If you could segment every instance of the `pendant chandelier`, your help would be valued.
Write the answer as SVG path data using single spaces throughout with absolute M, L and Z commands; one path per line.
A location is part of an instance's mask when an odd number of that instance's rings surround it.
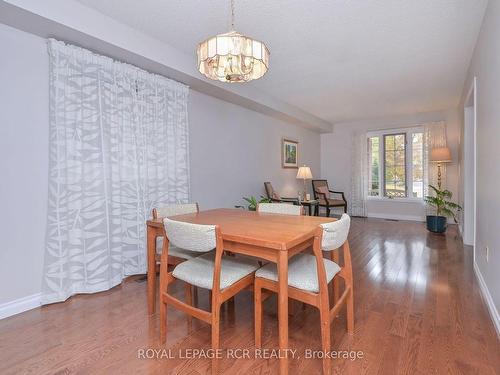
M 261 77 L 267 72 L 269 64 L 269 51 L 264 43 L 241 34 L 234 30 L 234 0 L 231 0 L 231 31 L 227 33 L 214 36 L 205 40 L 199 44 L 197 49 L 198 63 L 198 70 L 205 76 L 210 79 L 233 83 L 236 82 L 247 82 Z

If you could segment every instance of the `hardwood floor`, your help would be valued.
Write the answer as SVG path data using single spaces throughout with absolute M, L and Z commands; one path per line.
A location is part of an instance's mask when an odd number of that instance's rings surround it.
M 332 361 L 333 374 L 500 374 L 500 344 L 479 292 L 479 288 L 473 272 L 471 249 L 464 249 L 454 226 L 450 227 L 446 236 L 427 233 L 423 224 L 372 219 L 353 219 L 349 238 L 353 261 L 355 301 L 355 335 L 346 334 L 345 308 L 332 325 L 332 350 L 363 352 L 363 359 L 336 359 Z M 112 290 L 98 294 L 75 296 L 66 302 L 37 309 L 0 321 L 0 374 L 120 374 L 128 373 L 173 374 L 210 374 L 212 360 L 208 359 L 183 359 L 191 348 L 206 349 L 210 348 L 210 326 L 196 320 L 189 324 L 185 315 L 174 309 L 169 309 L 167 344 L 160 346 L 158 313 L 148 318 L 146 283 L 135 276 Z M 321 372 L 321 360 L 305 358 L 305 349 L 321 350 L 319 313 L 312 307 L 297 307 L 290 319 L 290 344 L 300 357 L 290 361 L 290 374 L 314 374 Z M 248 349 L 250 357 L 254 357 L 253 334 L 253 298 L 249 291 L 236 296 L 234 303 L 226 303 L 221 313 L 221 347 Z M 276 374 L 279 367 L 276 359 L 240 359 L 226 358 L 227 353 L 216 363 L 221 373 L 234 374 Z M 274 296 L 264 303 L 264 325 L 263 348 L 276 349 L 278 345 L 276 300 Z M 208 292 L 200 291 L 198 297 L 200 306 L 208 306 Z M 157 350 L 157 359 L 140 358 L 154 353 L 147 348 Z M 184 289 L 179 283 L 176 292 L 181 297 Z M 161 358 L 169 354 L 177 358 Z

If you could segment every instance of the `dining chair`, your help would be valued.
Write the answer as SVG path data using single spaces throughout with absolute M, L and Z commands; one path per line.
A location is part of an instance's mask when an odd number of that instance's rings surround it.
M 304 207 L 299 205 L 299 206 L 288 203 L 259 203 L 257 206 L 257 212 L 271 213 L 278 214 L 295 215 L 299 216 L 304 214 Z M 289 299 L 288 303 L 288 307 L 289 315 L 295 315 L 295 310 L 294 301 Z M 259 261 L 259 265 L 262 266 L 268 262 Z
M 316 230 L 313 246 L 313 255 L 300 253 L 290 259 L 288 270 L 288 294 L 290 298 L 319 308 L 322 340 L 322 350 L 330 353 L 330 330 L 331 322 L 337 315 L 339 310 L 345 304 L 347 308 L 347 330 L 350 335 L 354 332 L 353 280 L 352 275 L 351 256 L 347 239 L 350 225 L 350 217 L 345 213 L 338 221 L 322 224 Z M 278 273 L 275 263 L 270 263 L 256 271 L 254 284 L 255 332 L 255 348 L 260 348 L 262 344 L 262 303 L 270 294 L 263 293 L 262 289 L 278 293 Z M 341 296 L 334 301 L 334 306 L 330 309 L 328 285 L 333 279 L 339 277 L 343 279 L 345 287 Z M 342 248 L 344 260 L 342 268 L 332 260 L 323 258 L 323 251 L 332 253 L 338 250 Z M 323 374 L 330 374 L 330 361 L 327 355 L 323 357 Z
M 160 268 L 160 340 L 163 344 L 166 340 L 167 326 L 167 305 L 170 305 L 186 313 L 211 325 L 212 349 L 219 349 L 219 343 L 220 307 L 222 303 L 234 296 L 243 289 L 253 285 L 255 271 L 260 267 L 254 258 L 242 256 L 228 256 L 224 254 L 222 235 L 219 226 L 195 224 L 177 221 L 165 217 L 164 222 L 166 238 L 163 244 Z M 207 311 L 193 306 L 191 293 L 187 292 L 185 303 L 168 293 L 168 286 L 176 280 L 180 280 L 189 285 L 211 290 L 211 309 Z M 172 272 L 168 272 L 168 259 L 170 244 L 191 251 L 205 254 L 188 260 L 176 266 Z M 215 252 L 209 251 L 215 248 Z M 191 289 L 186 288 L 186 292 Z
M 257 212 L 270 213 L 278 214 L 295 215 L 303 215 L 303 211 L 304 211 L 302 206 L 295 205 L 287 203 L 259 203 L 257 206 Z
M 169 217 L 173 216 L 199 212 L 199 208 L 198 203 L 188 203 L 184 204 L 174 204 L 153 208 L 152 213 L 153 219 Z M 168 265 L 176 265 L 186 260 L 191 259 L 200 255 L 198 252 L 194 252 L 171 245 L 169 249 Z M 163 241 L 163 237 L 158 237 L 156 240 L 156 261 L 159 265 Z

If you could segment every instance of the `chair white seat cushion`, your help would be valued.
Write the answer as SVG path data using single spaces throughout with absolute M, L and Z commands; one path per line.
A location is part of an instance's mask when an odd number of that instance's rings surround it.
M 303 290 L 318 293 L 319 291 L 319 287 L 316 260 L 315 256 L 308 254 L 299 254 L 290 259 L 288 267 L 288 285 Z M 272 263 L 268 263 L 257 271 L 255 275 L 257 277 L 266 279 L 278 282 L 278 274 L 276 264 Z M 328 284 L 341 269 L 336 263 L 328 259 L 323 259 L 326 273 L 327 282 Z
M 210 252 L 189 260 L 178 265 L 174 269 L 172 275 L 176 278 L 195 286 L 211 290 L 213 285 L 213 276 L 215 263 L 215 252 Z M 220 285 L 221 290 L 230 286 L 246 276 L 256 271 L 260 267 L 256 259 L 239 255 L 235 257 L 225 256 L 223 254 L 221 262 Z
M 171 244 L 169 244 L 168 255 L 187 260 L 190 259 L 200 256 L 202 253 L 194 251 L 190 251 L 185 249 L 180 248 Z M 157 253 L 161 255 L 163 243 L 163 238 L 158 236 L 156 245 Z

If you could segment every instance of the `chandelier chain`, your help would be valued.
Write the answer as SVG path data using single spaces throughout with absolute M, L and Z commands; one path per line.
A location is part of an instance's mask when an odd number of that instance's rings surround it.
M 235 17 L 234 4 L 234 0 L 231 0 L 231 30 L 233 31 L 235 30 L 234 23 Z

